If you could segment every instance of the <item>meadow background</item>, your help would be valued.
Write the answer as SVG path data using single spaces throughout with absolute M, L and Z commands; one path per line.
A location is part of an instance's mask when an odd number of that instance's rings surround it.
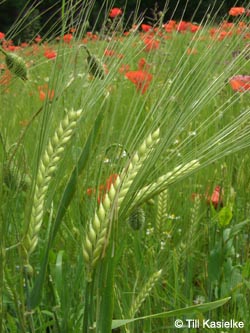
M 224 2 L 201 15 L 199 23 L 187 18 L 185 9 L 181 15 L 177 6 L 170 11 L 167 4 L 161 8 L 154 6 L 149 17 L 141 11 L 137 1 L 132 12 L 129 5 L 107 1 L 100 7 L 97 1 L 63 1 L 56 6 L 46 29 L 40 22 L 48 21 L 46 9 L 37 11 L 41 3 L 28 2 L 16 21 L 0 32 L 1 51 L 0 60 L 0 157 L 1 161 L 0 218 L 1 253 L 0 306 L 0 332 L 98 332 L 198 332 L 195 328 L 174 328 L 174 320 L 180 318 L 243 321 L 245 326 L 240 332 L 248 332 L 250 319 L 248 307 L 250 283 L 249 241 L 250 199 L 249 147 L 250 143 L 249 72 L 250 46 L 249 9 Z M 239 329 L 211 328 L 201 332 L 239 332 Z M 6 6 L 11 3 L 5 0 L 0 6 Z

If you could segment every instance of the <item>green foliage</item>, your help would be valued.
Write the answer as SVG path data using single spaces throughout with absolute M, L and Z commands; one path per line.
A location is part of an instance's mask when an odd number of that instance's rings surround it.
M 226 303 L 230 300 L 230 298 L 226 298 L 215 302 L 207 303 L 200 305 L 195 305 L 193 306 L 167 312 L 162 313 L 152 314 L 142 317 L 132 319 L 116 320 L 113 321 L 112 328 L 117 328 L 122 326 L 136 321 L 143 320 L 151 318 L 163 318 L 179 316 L 178 317 L 184 316 L 189 314 L 196 315 L 194 314 L 199 314 L 203 312 L 211 311 L 211 310 L 221 306 Z
M 247 41 L 235 34 L 222 40 L 210 36 L 213 20 L 193 34 L 189 31 L 168 33 L 162 30 L 150 35 L 160 46 L 148 50 L 144 43 L 150 36 L 134 30 L 125 37 L 118 32 L 100 37 L 93 34 L 85 35 L 86 26 L 90 19 L 90 8 L 84 7 L 82 1 L 64 1 L 58 13 L 61 19 L 54 22 L 63 32 L 59 41 L 44 42 L 16 50 L 29 66 L 29 79 L 25 82 L 10 74 L 9 81 L 1 81 L 9 72 L 5 67 L 1 75 L 0 152 L 1 169 L 0 206 L 0 272 L 0 332 L 87 332 L 110 333 L 112 328 L 125 332 L 172 332 L 176 316 L 202 318 L 242 320 L 246 323 L 250 322 L 248 307 L 250 270 L 248 237 L 249 231 L 250 196 L 249 175 L 250 116 L 248 91 L 233 91 L 228 82 L 233 75 L 250 71 L 249 62 L 245 57 Z M 126 65 L 131 66 L 125 72 L 149 72 L 153 77 L 146 88 L 140 77 L 131 80 L 123 71 Z M 67 110 L 82 110 L 79 122 L 74 118 L 69 123 Z M 219 185 L 223 189 L 222 198 L 213 199 L 213 189 Z M 64 43 L 63 37 L 76 24 L 70 43 Z M 47 59 L 44 55 L 46 48 L 55 50 L 55 59 Z M 105 3 L 100 18 L 107 17 L 110 9 L 109 3 Z M 28 238 L 35 238 L 34 247 L 29 251 L 27 244 Z M 104 74 L 99 67 L 104 62 L 108 70 Z M 236 58 L 231 55 L 236 49 L 240 52 Z M 32 223 L 32 210 L 38 223 Z M 87 41 L 86 53 L 80 51 Z M 14 36 L 22 25 L 11 31 Z M 83 8 L 75 19 L 75 15 L 78 8 Z M 5 53 L 0 60 L 4 63 Z
M 218 220 L 219 226 L 223 227 L 227 226 L 230 222 L 233 216 L 232 212 L 231 207 L 223 207 L 219 213 L 218 216 Z

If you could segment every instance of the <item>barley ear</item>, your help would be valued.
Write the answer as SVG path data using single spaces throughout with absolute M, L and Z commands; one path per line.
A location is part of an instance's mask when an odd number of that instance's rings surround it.
M 86 264 L 87 270 L 87 278 L 90 282 L 92 278 L 92 273 L 102 253 L 103 249 L 105 245 L 108 241 L 108 231 L 110 218 L 110 214 L 113 203 L 116 196 L 117 190 L 120 184 L 120 179 L 119 175 L 116 179 L 115 183 L 111 185 L 110 190 L 106 194 L 104 198 L 103 202 L 101 202 L 98 209 L 95 213 L 93 220 L 88 224 L 85 237 L 82 248 L 83 258 Z
M 137 152 L 135 152 L 128 164 L 124 169 L 122 172 L 121 176 L 122 182 L 121 188 L 119 192 L 118 199 L 118 206 L 119 208 L 123 201 L 139 171 L 145 161 L 150 155 L 159 141 L 160 132 L 159 128 L 154 132 L 149 134 L 149 135 L 143 142 L 140 146 Z
M 25 238 L 25 248 L 28 255 L 30 255 L 36 248 L 38 241 L 39 233 L 43 220 L 45 197 L 53 176 L 57 169 L 66 145 L 73 135 L 77 122 L 83 110 L 76 111 L 72 110 L 66 113 L 66 117 L 60 122 L 59 126 L 55 132 L 54 136 L 50 139 L 39 164 L 34 195 L 33 203 L 30 220 Z
M 168 192 L 168 190 L 167 189 L 159 193 L 157 201 L 157 210 L 155 224 L 155 228 L 158 235 L 162 235 L 161 234 L 163 231 L 163 227 L 164 221 L 166 217 L 167 211 Z
M 153 274 L 145 284 L 142 289 L 137 296 L 133 301 L 129 312 L 129 318 L 134 318 L 136 313 L 138 312 L 141 306 L 145 300 L 149 295 L 151 291 L 161 276 L 162 272 L 162 270 L 159 270 Z
M 159 140 L 160 131 L 158 129 L 148 136 L 143 142 L 136 153 L 133 156 L 126 168 L 122 171 L 121 175 L 116 178 L 114 185 L 111 185 L 110 189 L 106 194 L 103 201 L 96 212 L 92 221 L 88 224 L 85 238 L 83 242 L 83 258 L 87 267 L 87 279 L 91 282 L 93 271 L 100 257 L 106 243 L 107 246 L 109 236 L 108 233 L 110 226 L 110 222 L 113 218 L 112 213 L 115 204 L 117 212 L 119 211 L 120 205 L 128 191 L 132 183 L 143 163 L 149 155 L 155 145 Z
M 145 201 L 145 200 L 150 198 L 158 194 L 167 189 L 168 186 L 179 178 L 180 178 L 196 169 L 200 166 L 200 162 L 199 161 L 195 159 L 186 164 L 181 164 L 176 167 L 171 171 L 162 176 L 161 176 L 153 183 L 142 188 L 138 193 L 133 203 L 133 207 L 138 205 Z
M 201 203 L 201 198 L 198 196 L 197 195 L 194 199 L 194 206 L 190 208 L 191 213 L 189 230 L 187 242 L 189 247 L 192 248 L 192 246 L 194 246 L 199 236 L 198 231 L 199 222 L 200 222 L 199 210 Z
M 114 184 L 106 194 L 103 201 L 96 212 L 92 221 L 88 224 L 82 250 L 83 256 L 87 269 L 87 278 L 90 282 L 92 278 L 92 273 L 100 257 L 106 243 L 108 243 L 108 231 L 110 227 L 110 221 L 113 219 L 112 212 L 115 208 L 118 214 L 120 206 L 139 170 L 144 162 L 151 152 L 154 146 L 159 140 L 160 131 L 158 129 L 147 137 L 133 156 L 128 165 L 116 179 Z

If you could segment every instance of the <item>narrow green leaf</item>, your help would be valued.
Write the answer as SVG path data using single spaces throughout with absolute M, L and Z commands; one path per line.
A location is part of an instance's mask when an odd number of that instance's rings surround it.
M 231 297 L 229 297 L 216 301 L 188 307 L 170 311 L 160 313 L 141 317 L 131 319 L 115 320 L 112 321 L 112 329 L 114 329 L 125 325 L 136 321 L 148 319 L 159 318 L 165 318 L 169 317 L 185 315 L 189 314 L 205 312 L 215 309 L 223 305 L 229 301 Z
M 220 275 L 221 273 L 218 267 L 222 267 L 223 265 L 224 258 L 224 254 L 219 243 L 215 248 L 211 250 L 208 259 L 208 278 L 210 282 L 214 281 L 219 280 Z
M 111 254 L 112 248 L 111 245 L 106 255 L 106 256 L 101 264 L 101 268 L 99 278 L 99 288 L 98 301 L 100 306 L 99 311 L 99 316 L 97 321 L 96 330 L 97 333 L 110 333 L 111 331 L 113 313 L 114 303 L 114 272 L 115 266 L 114 259 Z
M 244 227 L 250 222 L 250 218 L 249 220 L 246 220 L 231 227 L 230 229 L 230 233 L 229 238 L 233 238 L 235 236 L 240 232 L 241 232 Z
M 61 250 L 57 255 L 57 257 L 55 267 L 55 284 L 56 288 L 59 293 L 62 293 L 64 289 L 63 284 L 63 258 L 64 250 Z
M 77 163 L 72 172 L 64 191 L 59 205 L 54 223 L 52 239 L 53 241 L 59 228 L 60 224 L 71 201 L 76 190 L 77 181 L 78 177 L 84 169 L 88 161 L 90 154 L 92 148 L 95 140 L 96 140 L 98 131 L 99 131 L 103 118 L 103 114 L 104 113 L 100 112 L 96 119 L 94 126 L 92 130 L 84 147 Z

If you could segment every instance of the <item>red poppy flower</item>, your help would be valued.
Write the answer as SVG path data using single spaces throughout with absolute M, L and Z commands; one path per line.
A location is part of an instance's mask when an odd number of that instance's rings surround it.
M 144 38 L 143 40 L 146 47 L 146 51 L 148 52 L 155 49 L 159 49 L 160 45 L 160 41 L 157 40 L 151 37 L 147 37 L 149 38 Z
M 102 184 L 99 186 L 98 193 L 99 194 L 97 199 L 98 203 L 99 205 L 101 201 L 104 201 L 106 194 L 110 191 L 111 185 L 114 185 L 119 175 L 117 174 L 111 174 L 106 180 L 106 185 Z
M 222 207 L 223 206 L 222 195 L 222 191 L 221 186 L 217 185 L 214 189 L 213 193 L 212 193 L 211 197 L 207 195 L 207 204 L 211 204 L 213 205 L 215 209 L 220 206 Z
M 247 24 L 245 22 L 241 21 L 239 23 L 238 21 L 238 26 L 240 29 L 244 29 L 247 28 Z
M 152 79 L 152 75 L 149 73 L 145 71 L 141 70 L 136 70 L 138 71 L 130 71 L 125 74 L 125 75 L 132 83 L 136 85 L 137 91 L 139 91 L 143 94 L 146 92 L 149 86 Z
M 152 26 L 147 24 L 143 24 L 142 23 L 141 28 L 144 32 L 148 32 L 152 30 Z
M 105 186 L 104 184 L 101 184 L 98 189 L 98 195 L 97 200 L 98 204 L 99 204 L 104 201 L 105 197 L 105 196 L 110 189 L 112 184 L 113 185 L 114 185 L 118 176 L 120 176 L 117 174 L 111 174 L 106 180 Z M 96 194 L 96 190 L 92 188 L 88 188 L 86 191 L 87 196 L 91 197 L 91 196 Z
M 130 69 L 130 65 L 128 64 L 122 64 L 118 70 L 120 74 L 123 74 L 129 71 Z
M 90 31 L 89 30 L 86 34 L 87 38 L 93 40 L 97 40 L 98 38 L 99 37 L 95 34 L 94 34 Z
M 23 42 L 19 45 L 23 48 L 25 48 L 29 46 L 30 45 L 26 42 Z
M 64 42 L 68 44 L 70 43 L 73 38 L 73 35 L 71 34 L 65 34 L 63 37 Z
M 41 43 L 42 39 L 40 35 L 39 35 L 34 39 L 36 43 Z
M 193 24 L 191 24 L 190 26 L 190 30 L 193 34 L 194 33 L 201 29 L 201 26 Z
M 218 36 L 217 35 L 218 40 L 222 41 L 223 40 L 227 37 L 228 32 L 226 31 L 221 31 Z
M 164 24 L 164 26 L 163 26 L 166 32 L 170 33 L 174 30 L 176 25 L 176 21 L 174 20 L 169 20 L 168 23 Z
M 234 28 L 234 23 L 232 22 L 223 21 L 220 27 L 221 29 L 228 30 L 232 30 L 233 26 Z
M 112 184 L 113 185 L 114 185 L 116 181 L 117 177 L 118 179 L 118 174 L 111 174 L 107 180 L 106 181 L 106 185 L 105 190 L 107 193 L 110 189 Z
M 234 91 L 242 92 L 250 90 L 250 75 L 237 75 L 233 77 L 229 80 L 230 85 Z
M 138 69 L 141 70 L 147 70 L 151 67 L 150 66 L 146 61 L 145 58 L 141 58 L 140 60 L 139 58 L 138 65 Z
M 4 39 L 5 38 L 5 34 L 1 32 L 0 33 L 0 40 Z
M 52 101 L 54 97 L 54 90 L 52 90 L 48 89 L 48 85 L 46 84 L 42 85 L 44 86 L 40 86 L 38 87 L 39 97 L 41 101 L 47 100 L 45 99 L 48 98 L 48 100 Z
M 50 49 L 46 50 L 45 49 L 44 56 L 48 59 L 52 59 L 56 58 L 57 54 L 57 52 L 53 50 L 48 50 Z
M 13 52 L 20 50 L 20 47 L 19 46 L 11 45 L 7 46 L 9 47 L 4 47 L 4 49 L 8 51 Z
M 104 51 L 104 55 L 107 56 L 115 56 L 116 54 L 117 53 L 113 50 L 109 49 L 105 49 Z
M 250 38 L 250 33 L 246 33 L 244 36 L 244 40 L 245 39 L 249 40 Z
M 177 25 L 176 29 L 177 29 L 178 32 L 183 32 L 187 30 L 189 26 L 189 23 L 185 21 L 180 21 Z
M 237 16 L 241 15 L 245 13 L 245 8 L 243 7 L 232 7 L 229 11 L 229 15 L 233 16 Z
M 119 8 L 115 8 L 111 9 L 111 10 L 109 14 L 109 17 L 112 18 L 114 18 L 120 15 L 122 15 L 122 10 Z
M 167 33 L 172 33 L 172 32 L 174 29 L 174 25 L 167 23 L 165 25 L 164 23 L 164 28 Z
M 95 189 L 91 188 L 88 188 L 86 191 L 87 196 L 93 196 L 91 195 L 95 194 Z

